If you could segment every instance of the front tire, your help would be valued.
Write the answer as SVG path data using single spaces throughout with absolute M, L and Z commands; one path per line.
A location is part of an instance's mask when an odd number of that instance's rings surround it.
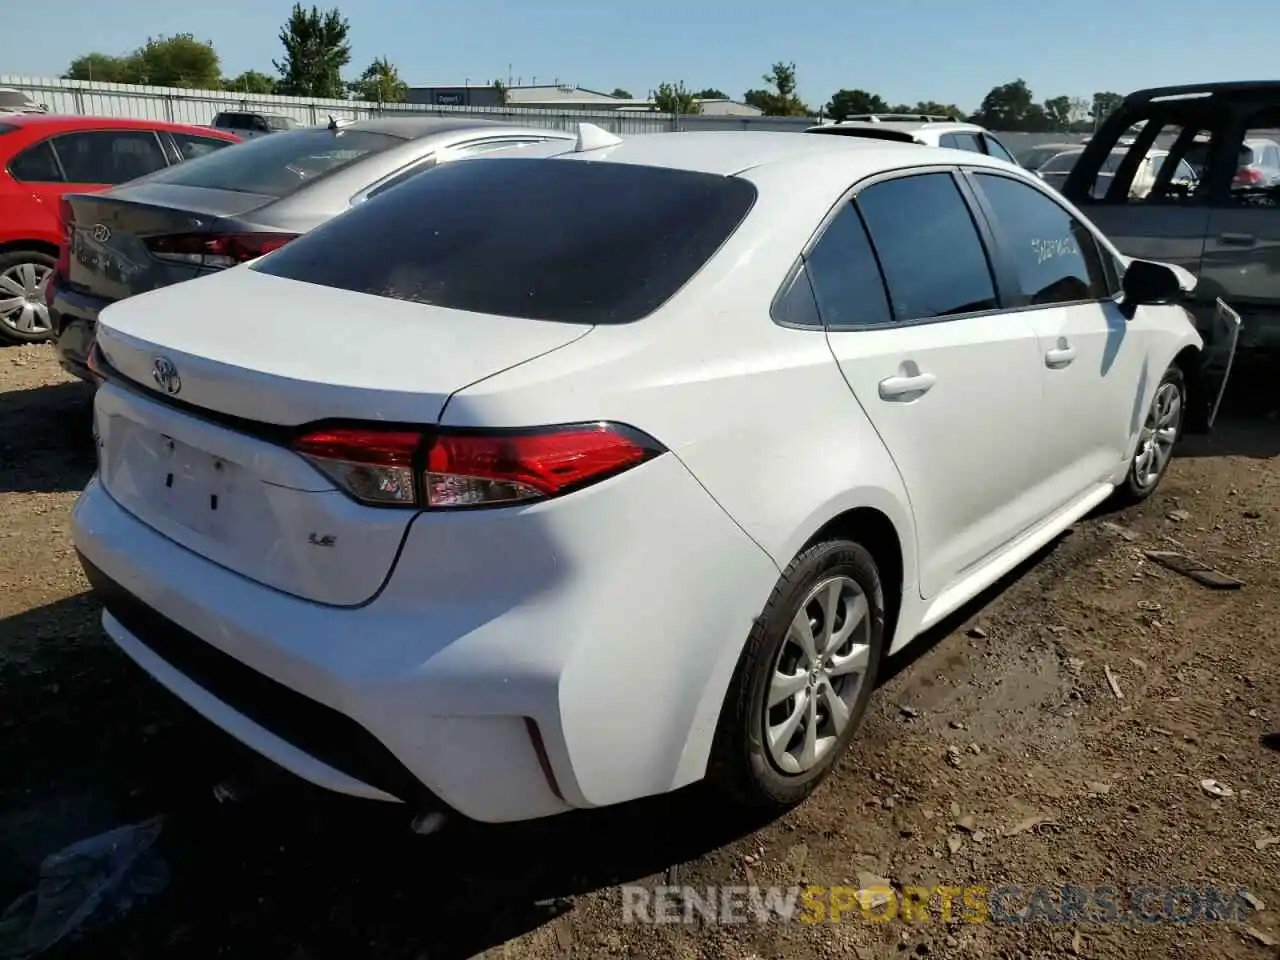
M 0 340 L 16 343 L 35 343 L 50 339 L 53 335 L 48 308 L 44 301 L 45 287 L 54 270 L 55 258 L 38 250 L 18 249 L 0 253 Z
M 1188 403 L 1186 382 L 1182 370 L 1175 364 L 1168 368 L 1157 387 L 1140 431 L 1137 445 L 1124 480 L 1116 492 L 1116 499 L 1123 505 L 1137 504 L 1148 498 L 1156 489 L 1163 478 L 1173 457 L 1174 446 L 1182 435 Z
M 827 775 L 856 733 L 871 695 L 884 648 L 885 604 L 878 568 L 870 552 L 852 540 L 830 540 L 813 545 L 800 554 L 784 572 L 746 642 L 722 711 L 713 761 L 713 777 L 735 800 L 754 807 L 785 809 L 803 801 Z

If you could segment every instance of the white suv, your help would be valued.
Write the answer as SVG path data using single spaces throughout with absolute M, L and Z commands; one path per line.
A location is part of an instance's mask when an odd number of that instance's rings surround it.
M 992 134 L 980 126 L 942 116 L 903 114 L 863 114 L 851 116 L 841 121 L 822 124 L 806 129 L 806 133 L 830 134 L 918 143 L 924 145 L 960 149 L 988 155 L 1017 165 L 1017 160 Z

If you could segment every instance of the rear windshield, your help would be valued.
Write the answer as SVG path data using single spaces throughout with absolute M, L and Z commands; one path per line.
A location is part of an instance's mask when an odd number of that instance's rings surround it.
M 1044 164 L 1041 170 L 1048 173 L 1069 173 L 1081 155 L 1081 150 L 1058 154 Z M 1107 164 L 1110 163 L 1110 158 L 1104 162 L 1104 170 Z
M 283 132 L 277 135 L 257 138 L 157 172 L 148 181 L 264 195 L 282 198 L 315 180 L 359 160 L 405 143 L 401 138 L 373 132 L 354 130 L 303 129 Z
M 252 269 L 275 276 L 389 298 L 478 313 L 587 324 L 621 324 L 645 317 L 673 295 L 708 261 L 748 213 L 756 196 L 755 187 L 743 179 L 630 164 L 559 159 L 487 158 L 445 164 L 389 190 L 270 254 Z

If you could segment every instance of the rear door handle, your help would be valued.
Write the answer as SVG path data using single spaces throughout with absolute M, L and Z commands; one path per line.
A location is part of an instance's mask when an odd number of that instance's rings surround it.
M 1076 352 L 1074 347 L 1067 345 L 1058 347 L 1048 350 L 1045 354 L 1045 362 L 1047 366 L 1053 369 L 1059 369 L 1067 366 L 1075 360 Z
M 909 376 L 895 376 L 880 381 L 878 385 L 879 395 L 883 400 L 892 400 L 910 397 L 912 399 L 923 394 L 933 387 L 936 381 L 936 377 L 928 373 L 919 373 Z
M 1256 244 L 1256 236 L 1242 233 L 1222 233 L 1219 238 L 1220 242 L 1225 245 L 1244 246 L 1252 246 Z

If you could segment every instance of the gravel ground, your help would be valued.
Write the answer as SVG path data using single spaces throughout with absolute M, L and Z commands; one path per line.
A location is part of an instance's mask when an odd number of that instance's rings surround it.
M 47 347 L 0 348 L 0 906 L 32 887 L 41 858 L 78 838 L 165 813 L 160 848 L 172 879 L 162 895 L 51 955 L 76 957 L 493 958 L 643 957 L 668 958 L 947 957 L 1237 958 L 1275 956 L 1280 935 L 1280 806 L 1276 791 L 1280 757 L 1257 742 L 1280 721 L 1275 665 L 1280 661 L 1280 428 L 1273 372 L 1240 380 L 1236 408 L 1253 407 L 1252 417 L 1225 421 L 1211 441 L 1189 441 L 1155 499 L 1138 509 L 1088 519 L 1003 584 L 893 662 L 854 750 L 809 802 L 779 821 L 761 824 L 726 812 L 701 788 L 623 808 L 504 828 L 459 827 L 429 838 L 410 835 L 401 811 L 322 796 L 248 756 L 154 686 L 107 643 L 68 541 L 68 509 L 92 470 L 87 389 L 60 374 Z M 619 885 L 868 885 L 870 877 L 903 886 L 1112 885 L 1122 906 L 1137 885 L 1247 888 L 1254 905 L 1242 921 L 1180 924 L 943 922 L 935 902 L 929 923 L 871 922 L 855 912 L 842 923 L 625 924 Z M 1145 559 L 1145 549 L 1184 550 L 1245 582 L 1239 591 L 1213 591 Z M 220 803 L 211 788 L 228 777 L 245 786 L 244 798 Z M 1218 781 L 1229 795 L 1209 797 L 1203 780 Z

